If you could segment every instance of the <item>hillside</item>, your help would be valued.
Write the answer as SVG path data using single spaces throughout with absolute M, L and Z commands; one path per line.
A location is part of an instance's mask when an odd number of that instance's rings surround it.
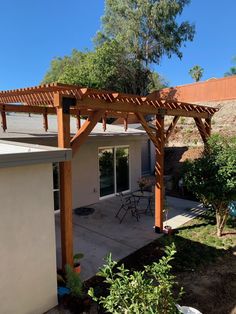
M 195 103 L 201 105 L 205 105 L 217 108 L 220 110 L 213 116 L 212 123 L 212 133 L 219 133 L 227 136 L 231 136 L 236 135 L 236 100 L 230 100 L 226 101 L 208 102 Z M 193 119 L 194 118 L 186 118 L 182 117 L 179 121 L 169 140 L 168 146 L 202 146 L 202 141 Z M 170 123 L 171 119 L 169 116 L 166 120 L 166 127 Z

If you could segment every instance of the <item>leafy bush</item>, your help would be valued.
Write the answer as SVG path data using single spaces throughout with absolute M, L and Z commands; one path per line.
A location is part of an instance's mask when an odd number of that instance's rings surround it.
M 116 267 L 118 263 L 112 260 L 111 253 L 106 259 L 106 263 L 100 270 L 99 275 L 105 278 L 105 282 L 109 285 L 109 295 L 105 297 L 104 296 L 96 297 L 93 288 L 90 288 L 88 293 L 93 299 L 101 304 L 108 313 L 119 314 L 157 314 L 170 314 L 179 313 L 175 305 L 182 293 L 182 288 L 180 291 L 177 298 L 174 297 L 173 292 L 173 287 L 176 285 L 175 278 L 171 273 L 171 267 L 170 262 L 176 252 L 174 245 L 173 245 L 166 248 L 166 256 L 162 257 L 159 262 L 145 267 L 143 271 L 134 271 L 133 273 L 126 269 L 123 264 L 119 267 Z
M 229 214 L 229 204 L 231 201 L 236 199 L 236 139 L 223 137 L 219 135 L 214 135 L 208 141 L 207 148 L 201 157 L 193 161 L 187 161 L 183 168 L 185 173 L 184 177 L 184 181 L 189 191 L 193 191 L 196 196 L 200 200 L 206 205 L 210 206 L 216 214 L 217 228 L 217 235 L 221 236 Z
M 66 274 L 66 285 L 71 291 L 71 295 L 74 297 L 81 297 L 83 293 L 82 288 L 83 290 L 83 284 L 81 279 L 79 273 L 74 272 L 73 268 L 69 265 L 67 265 L 65 266 Z

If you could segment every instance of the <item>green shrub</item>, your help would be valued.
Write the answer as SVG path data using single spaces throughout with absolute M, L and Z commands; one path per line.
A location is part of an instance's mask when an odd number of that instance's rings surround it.
M 83 293 L 83 284 L 81 279 L 79 273 L 74 272 L 73 268 L 69 265 L 67 265 L 65 266 L 66 274 L 66 285 L 71 291 L 71 295 L 74 297 L 81 297 Z
M 137 271 L 131 272 L 122 265 L 119 267 L 116 267 L 118 263 L 112 260 L 111 253 L 106 259 L 106 264 L 100 270 L 99 275 L 105 278 L 105 282 L 109 285 L 109 294 L 105 298 L 104 296 L 96 297 L 93 288 L 90 288 L 88 293 L 93 299 L 101 304 L 108 313 L 119 314 L 168 314 L 179 313 L 175 305 L 182 293 L 182 288 L 177 298 L 174 297 L 173 292 L 173 287 L 176 285 L 175 278 L 171 273 L 171 267 L 170 262 L 176 252 L 174 245 L 173 245 L 166 248 L 166 255 L 160 259 L 158 263 L 156 262 L 149 266 L 145 266 L 143 271 Z
M 192 161 L 186 161 L 183 168 L 184 174 L 184 181 L 188 190 L 193 192 L 198 199 L 206 205 L 210 206 L 216 215 L 217 236 L 222 236 L 224 227 L 225 227 L 229 214 L 229 203 L 236 199 L 236 138 L 225 137 L 216 134 L 208 139 L 207 145 L 205 150 L 201 157 Z

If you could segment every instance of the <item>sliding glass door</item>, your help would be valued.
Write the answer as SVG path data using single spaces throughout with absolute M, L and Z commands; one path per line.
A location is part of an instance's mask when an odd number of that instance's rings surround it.
M 129 147 L 110 147 L 108 148 L 100 148 L 98 153 L 99 161 L 100 185 L 100 197 L 108 196 L 109 195 L 113 195 L 116 193 L 126 191 L 130 189 L 129 168 Z
M 100 197 L 101 197 L 115 193 L 115 189 L 114 180 L 115 176 L 114 167 L 114 148 L 106 148 L 102 149 L 99 149 L 99 161 L 100 181 Z
M 116 192 L 120 192 L 129 190 L 129 148 L 127 147 L 117 147 L 116 150 Z

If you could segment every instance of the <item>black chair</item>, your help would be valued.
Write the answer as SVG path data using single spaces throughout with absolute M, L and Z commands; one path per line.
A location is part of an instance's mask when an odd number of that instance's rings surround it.
M 121 224 L 123 220 L 128 212 L 131 212 L 132 216 L 136 217 L 136 219 L 138 222 L 140 217 L 137 210 L 135 198 L 131 195 L 125 195 L 122 193 L 120 193 L 116 195 L 120 198 L 121 204 L 121 205 L 115 216 L 115 217 L 119 219 L 119 221 Z

